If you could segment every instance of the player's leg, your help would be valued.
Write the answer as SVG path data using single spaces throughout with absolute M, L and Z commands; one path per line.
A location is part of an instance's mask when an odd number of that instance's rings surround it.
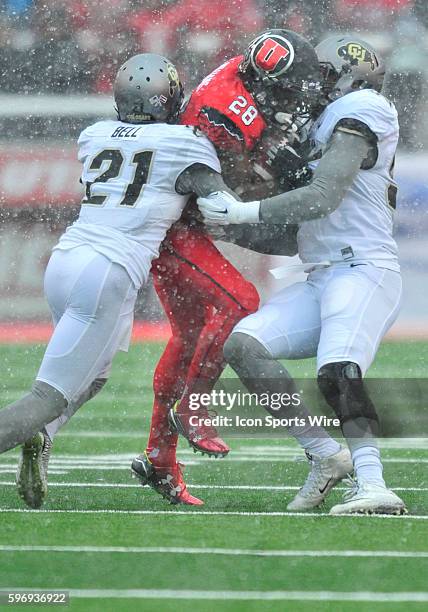
M 316 288 L 308 282 L 296 284 L 283 290 L 275 296 L 256 313 L 246 318 L 238 324 L 225 346 L 225 358 L 249 390 L 258 394 L 287 393 L 291 395 L 298 391 L 293 380 L 279 359 L 302 359 L 316 354 L 321 325 L 319 304 Z M 326 497 L 334 485 L 352 469 L 349 452 L 329 436 L 327 432 L 321 427 L 310 424 L 308 411 L 303 404 L 297 407 L 283 407 L 278 410 L 270 411 L 275 417 L 288 419 L 297 418 L 296 423 L 304 422 L 305 426 L 293 425 L 287 428 L 288 433 L 294 437 L 306 452 L 311 462 L 311 470 L 305 483 L 300 492 L 288 506 L 289 510 L 306 510 L 319 505 Z
M 5 434 L 4 443 L 10 447 L 19 442 L 27 440 L 55 417 L 81 404 L 83 400 L 93 394 L 92 383 L 97 387 L 102 374 L 109 366 L 115 352 L 120 348 L 118 339 L 123 340 L 122 332 L 125 324 L 130 332 L 136 292 L 129 277 L 124 269 L 86 247 L 70 251 L 53 253 L 46 274 L 46 294 L 54 313 L 63 311 L 45 353 L 33 390 L 43 390 L 44 394 L 33 400 L 32 393 L 1 412 L 1 420 L 5 414 L 0 441 L 3 442 L 3 430 Z M 43 476 L 43 447 L 37 457 L 28 457 L 18 473 L 20 489 L 24 479 L 33 491 L 37 485 L 31 475 L 31 466 Z M 51 398 L 56 396 L 63 399 L 54 406 Z
M 29 507 L 36 508 L 41 506 L 47 494 L 48 486 L 48 468 L 53 446 L 54 437 L 58 430 L 67 423 L 75 412 L 85 403 L 94 397 L 104 386 L 108 379 L 100 375 L 79 398 L 78 401 L 69 402 L 62 414 L 23 444 L 21 448 L 21 454 L 16 475 L 16 482 L 19 494 Z
M 205 310 L 203 306 L 192 302 L 189 290 L 179 268 L 180 264 L 164 250 L 152 266 L 155 289 L 171 325 L 172 335 L 156 367 L 153 380 L 154 400 L 149 437 L 145 452 L 134 459 L 131 469 L 143 485 L 148 484 L 172 503 L 182 503 L 199 506 L 202 502 L 187 491 L 182 475 L 180 466 L 176 459 L 177 433 L 171 431 L 168 419 L 168 412 L 183 392 L 187 373 L 200 331 L 205 324 Z
M 219 436 L 217 431 L 214 427 L 201 424 L 192 427 L 189 419 L 195 414 L 189 410 L 189 398 L 196 393 L 209 393 L 214 386 L 225 366 L 223 355 L 223 346 L 235 324 L 235 320 L 230 318 L 230 313 L 218 312 L 213 311 L 208 315 L 206 324 L 202 330 L 188 372 L 188 376 L 181 400 L 170 410 L 169 419 L 171 429 L 178 432 L 186 438 L 193 449 L 209 456 L 223 457 L 229 453 L 229 447 Z M 197 414 L 201 418 L 209 414 L 202 406 Z
M 81 406 L 96 396 L 103 388 L 107 382 L 111 371 L 112 361 L 114 355 L 118 350 L 128 351 L 133 322 L 133 311 L 135 300 L 134 295 L 131 294 L 127 304 L 126 302 L 120 315 L 120 323 L 118 327 L 115 346 L 112 347 L 111 355 L 111 359 L 107 360 L 103 370 L 97 374 L 97 378 L 90 383 L 88 387 L 81 392 L 79 396 L 69 403 L 65 411 L 56 419 L 49 423 L 44 427 L 42 432 L 52 445 L 54 437 L 61 427 L 65 425 Z M 62 300 L 52 299 L 52 288 L 47 293 L 48 303 L 51 294 L 50 306 L 53 324 L 55 328 L 66 310 L 66 303 Z
M 352 456 L 357 483 L 357 488 L 347 497 L 347 501 L 334 507 L 331 512 L 335 514 L 357 511 L 380 512 L 400 512 L 404 510 L 404 504 L 396 495 L 387 489 L 383 477 L 383 470 L 376 438 L 379 432 L 379 422 L 376 410 L 364 386 L 363 377 L 373 360 L 380 342 L 386 332 L 395 320 L 398 313 L 401 294 L 401 279 L 399 273 L 374 267 L 368 264 L 354 267 L 338 268 L 324 273 L 327 278 L 322 296 L 321 309 L 322 329 L 318 351 L 318 378 L 319 386 L 326 400 L 336 413 L 341 422 L 342 431 L 348 442 Z
M 16 482 L 19 495 L 29 507 L 35 508 L 39 508 L 42 504 L 47 494 L 47 479 L 48 465 L 52 448 L 52 439 L 44 428 L 22 444 L 20 457 L 16 474 Z M 51 312 L 54 328 L 64 312 L 53 310 Z M 61 415 L 51 422 L 59 428 L 64 417 Z
M 205 324 L 200 333 L 188 371 L 184 392 L 174 411 L 170 415 L 172 426 L 185 436 L 194 449 L 215 456 L 224 456 L 230 449 L 219 437 L 215 428 L 201 425 L 194 427 L 190 426 L 189 396 L 194 393 L 209 393 L 223 371 L 225 364 L 223 353 L 223 345 L 237 322 L 250 313 L 255 311 L 258 306 L 259 298 L 257 291 L 221 253 L 209 238 L 203 234 L 196 234 L 192 242 L 182 245 L 173 253 L 182 263 L 181 269 L 191 294 L 192 304 L 204 306 L 206 314 Z
M 154 460 L 156 465 L 169 466 L 176 462 L 175 451 L 177 443 L 177 434 L 170 430 L 168 419 L 168 413 L 183 392 L 188 371 L 199 335 L 205 323 L 205 307 L 193 301 L 193 297 L 182 276 L 178 267 L 182 265 L 169 255 L 161 254 L 162 274 L 154 274 L 154 283 L 157 294 L 168 317 L 171 327 L 172 335 L 156 367 L 153 380 L 154 396 L 154 402 L 150 435 L 146 451 L 149 457 Z
M 67 423 L 80 407 L 95 397 L 104 387 L 108 380 L 111 368 L 109 366 L 108 371 L 101 372 L 83 393 L 82 392 L 78 398 L 72 402 L 68 403 L 67 407 L 59 417 L 45 426 L 42 431 L 49 439 L 52 445 L 56 433 Z

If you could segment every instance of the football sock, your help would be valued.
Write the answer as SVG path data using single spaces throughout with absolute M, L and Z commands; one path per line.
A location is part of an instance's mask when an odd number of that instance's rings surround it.
M 323 458 L 329 457 L 335 454 L 341 450 L 341 445 L 336 440 L 332 438 L 321 428 L 321 430 L 318 434 L 318 437 L 307 437 L 307 434 L 312 434 L 318 433 L 316 431 L 309 431 L 303 435 L 296 435 L 294 436 L 302 448 L 310 454 Z
M 207 323 L 202 330 L 198 340 L 192 360 L 190 364 L 186 380 L 185 391 L 180 400 L 178 412 L 184 413 L 188 412 L 189 398 L 190 394 L 197 392 L 200 393 L 209 393 L 212 389 L 223 371 L 225 365 L 225 361 L 223 355 L 223 347 L 237 321 L 236 317 L 232 316 L 228 313 L 217 312 L 210 317 Z
M 170 432 L 168 420 L 168 413 L 170 408 L 170 404 L 161 402 L 155 398 L 153 410 L 149 438 L 146 450 L 147 455 L 151 462 L 156 466 L 160 466 L 165 467 L 174 465 L 176 462 L 176 450 L 178 438 L 178 434 Z
M 44 425 L 63 413 L 67 406 L 67 401 L 61 393 L 53 387 L 46 383 L 39 381 L 35 381 L 31 392 L 15 402 L 0 411 L 0 453 L 13 448 L 19 444 L 22 444 L 36 434 Z
M 65 415 L 60 415 L 58 418 L 46 425 L 43 429 L 43 433 L 46 433 L 51 441 L 53 441 L 56 434 L 61 427 L 67 423 L 70 417 Z
M 225 346 L 225 355 L 228 362 L 251 393 L 262 394 L 287 394 L 291 396 L 298 393 L 294 381 L 281 363 L 273 358 L 269 352 L 258 340 L 244 333 L 236 332 L 231 335 Z M 295 419 L 303 421 L 303 425 L 296 425 L 292 424 L 286 428 L 289 434 L 295 438 L 302 448 L 321 457 L 328 457 L 340 450 L 340 446 L 327 432 L 322 426 L 311 425 L 309 421 L 310 413 L 302 403 L 297 406 L 282 406 L 276 410 L 266 407 L 269 413 L 280 419 Z
M 178 436 L 169 430 L 168 413 L 183 392 L 188 368 L 190 364 L 193 352 L 193 338 L 189 337 L 187 342 L 181 334 L 177 333 L 169 341 L 156 367 L 153 383 L 155 397 L 153 407 L 150 431 L 146 451 L 149 458 L 155 466 L 173 466 L 176 461 L 176 449 Z
M 385 482 L 383 478 L 383 467 L 381 462 L 379 449 L 374 445 L 366 445 L 364 446 L 359 446 L 355 449 L 351 449 L 351 453 L 354 466 L 354 469 L 357 480 L 361 479 L 373 484 L 385 487 Z

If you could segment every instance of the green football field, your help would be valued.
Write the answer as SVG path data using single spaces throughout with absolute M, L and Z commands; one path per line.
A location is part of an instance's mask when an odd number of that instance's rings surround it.
M 152 399 L 151 382 L 154 367 L 162 349 L 162 344 L 135 344 L 130 353 L 118 355 L 111 379 L 104 391 L 80 411 L 56 439 L 51 463 L 49 499 L 41 511 L 28 511 L 17 495 L 13 484 L 18 454 L 14 450 L 0 457 L 0 590 L 27 589 L 53 589 L 70 591 L 71 610 L 134 611 L 202 610 L 253 611 L 322 611 L 423 610 L 428 606 L 428 445 L 426 440 L 383 440 L 386 481 L 406 500 L 410 514 L 402 517 L 329 517 L 328 510 L 342 495 L 344 487 L 335 489 L 323 508 L 302 516 L 286 512 L 286 505 L 306 476 L 308 463 L 296 460 L 302 454 L 291 440 L 230 439 L 232 451 L 227 459 L 215 460 L 194 453 L 181 441 L 178 457 L 186 464 L 185 476 L 192 492 L 206 501 L 202 508 L 171 506 L 149 488 L 143 488 L 130 476 L 130 460 L 145 447 Z M 42 346 L 21 346 L 0 346 L 2 378 L 0 407 L 20 396 L 30 386 L 43 351 Z M 394 378 L 425 377 L 428 360 L 428 343 L 385 343 L 369 375 Z M 294 375 L 314 374 L 313 361 L 295 362 L 289 367 Z

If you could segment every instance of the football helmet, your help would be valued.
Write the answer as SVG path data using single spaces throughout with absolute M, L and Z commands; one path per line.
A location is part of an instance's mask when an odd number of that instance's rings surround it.
M 312 107 L 317 104 L 321 91 L 321 76 L 318 60 L 313 46 L 302 36 L 289 30 L 281 29 L 270 29 L 260 34 L 249 44 L 239 68 L 245 85 L 255 99 L 263 116 L 268 119 L 275 118 L 276 113 L 288 113 L 295 116 L 308 114 Z
M 381 91 L 385 74 L 385 63 L 372 46 L 359 38 L 351 35 L 330 36 L 315 47 L 320 64 L 323 81 L 323 92 L 324 104 L 339 98 L 355 90 L 368 89 L 368 88 Z
M 135 124 L 157 122 L 176 123 L 184 95 L 183 88 L 175 66 L 166 58 L 157 54 L 145 53 L 136 55 L 127 60 L 119 69 L 115 80 L 113 89 L 118 119 L 123 122 Z

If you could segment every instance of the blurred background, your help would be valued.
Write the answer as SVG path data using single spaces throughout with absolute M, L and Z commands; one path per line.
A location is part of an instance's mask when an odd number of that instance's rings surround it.
M 399 243 L 404 281 L 403 311 L 391 334 L 403 337 L 428 337 L 428 299 L 426 267 L 428 263 L 428 123 L 427 119 L 428 59 L 428 4 L 427 0 L 134 0 L 0 0 L 0 337 L 11 340 L 44 339 L 49 330 L 49 315 L 43 295 L 43 274 L 51 249 L 58 236 L 77 214 L 81 193 L 79 182 L 80 166 L 76 159 L 76 140 L 82 128 L 101 118 L 114 117 L 111 84 L 119 65 L 130 55 L 145 51 L 159 52 L 168 56 L 180 69 L 187 94 L 207 74 L 226 59 L 242 52 L 249 40 L 265 27 L 286 27 L 302 33 L 315 44 L 331 33 L 342 31 L 355 32 L 376 46 L 388 61 L 387 93 L 397 106 L 401 128 L 400 145 L 396 168 L 399 191 L 396 234 Z M 257 284 L 263 298 L 271 291 L 298 279 L 293 277 L 279 283 L 267 271 L 285 260 L 248 254 L 239 248 L 227 247 L 227 251 L 235 264 Z M 150 285 L 141 292 L 137 314 L 141 321 L 162 322 L 163 316 L 152 289 Z

